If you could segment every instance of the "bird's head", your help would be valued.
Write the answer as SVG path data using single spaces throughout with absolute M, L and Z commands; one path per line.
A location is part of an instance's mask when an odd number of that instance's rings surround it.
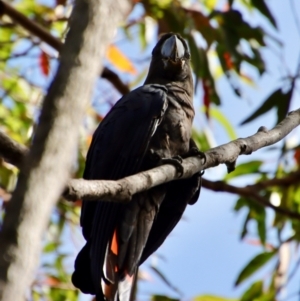
M 190 64 L 190 53 L 186 42 L 179 34 L 169 33 L 162 36 L 154 48 L 152 52 L 152 58 L 150 66 L 148 75 L 146 79 L 146 83 L 155 83 L 165 84 L 172 81 L 176 82 L 185 81 L 192 81 L 192 76 Z

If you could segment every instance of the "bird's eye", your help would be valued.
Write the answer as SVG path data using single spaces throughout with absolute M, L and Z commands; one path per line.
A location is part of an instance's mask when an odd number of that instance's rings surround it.
M 192 58 L 191 57 L 191 56 L 190 52 L 186 51 L 185 57 L 188 59 Z

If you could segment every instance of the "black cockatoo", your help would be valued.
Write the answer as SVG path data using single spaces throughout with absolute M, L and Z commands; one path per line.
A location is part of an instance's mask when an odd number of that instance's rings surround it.
M 196 145 L 191 138 L 192 124 L 194 115 L 193 102 L 193 83 L 190 62 L 190 54 L 185 40 L 177 34 L 169 33 L 162 36 L 153 50 L 151 64 L 144 85 L 134 90 L 119 100 L 100 124 L 94 134 L 87 158 L 84 174 L 84 179 L 104 179 L 115 180 L 167 163 L 174 164 L 180 173 L 181 159 L 197 153 Z M 102 300 L 115 301 L 113 300 L 127 301 L 132 298 L 131 287 L 137 275 L 138 267 L 161 245 L 180 219 L 187 205 L 196 203 L 199 195 L 201 175 L 196 173 L 193 177 L 164 184 L 133 196 L 132 201 L 126 204 L 101 201 L 95 202 L 83 201 L 80 223 L 86 243 L 75 260 L 75 271 L 72 277 L 73 284 L 85 293 L 95 294 L 98 301 Z

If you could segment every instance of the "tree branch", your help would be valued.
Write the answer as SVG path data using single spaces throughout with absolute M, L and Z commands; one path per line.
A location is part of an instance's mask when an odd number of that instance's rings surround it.
M 128 201 L 136 193 L 149 189 L 153 187 L 179 178 L 176 173 L 176 169 L 171 165 L 164 165 L 159 167 L 124 178 L 117 181 L 96 180 L 90 181 L 79 179 L 72 180 L 67 187 L 64 193 L 64 197 L 71 200 L 81 199 L 90 200 L 96 200 L 101 198 L 101 200 L 122 201 Z M 262 126 L 255 135 L 245 138 L 241 138 L 217 147 L 205 152 L 206 157 L 206 161 L 203 165 L 199 157 L 191 157 L 183 160 L 184 173 L 181 178 L 188 178 L 197 172 L 216 166 L 223 163 L 232 168 L 239 156 L 245 154 L 250 154 L 259 149 L 273 144 L 281 140 L 300 124 L 300 109 L 289 113 L 287 117 L 273 129 L 268 131 Z
M 255 185 L 248 185 L 245 187 L 237 187 L 226 183 L 222 181 L 210 181 L 203 178 L 202 186 L 208 189 L 218 192 L 226 192 L 250 198 L 257 203 L 262 206 L 266 207 L 271 208 L 276 212 L 282 214 L 291 218 L 300 219 L 300 214 L 284 208 L 276 206 L 272 204 L 265 198 L 259 194 L 256 188 L 260 185 L 253 184 Z M 299 172 L 297 181 L 299 182 Z
M 0 156 L 7 162 L 19 168 L 20 168 L 24 157 L 25 157 L 28 152 L 28 149 L 24 146 L 20 144 L 13 140 L 3 132 L 1 130 L 0 132 Z
M 53 36 L 45 29 L 35 22 L 32 21 L 23 14 L 15 9 L 10 5 L 4 1 L 0 0 L 0 16 L 4 14 L 8 15 L 11 19 L 37 37 L 41 40 L 49 45 L 59 52 L 61 51 L 63 44 L 59 39 Z M 102 72 L 101 77 L 106 79 L 112 83 L 112 84 L 121 94 L 125 94 L 129 93 L 129 89 L 127 85 L 124 84 L 116 73 L 106 67 L 104 67 Z
M 171 165 L 164 165 L 159 167 L 133 175 L 117 181 L 76 179 L 70 180 L 64 193 L 65 198 L 71 200 L 83 199 L 87 200 L 97 200 L 118 201 L 125 202 L 130 200 L 132 195 L 178 178 L 175 168 Z M 300 124 L 300 109 L 289 113 L 287 117 L 279 124 L 274 128 L 268 131 L 262 126 L 257 133 L 247 138 L 241 138 L 212 149 L 206 152 L 206 161 L 203 165 L 200 158 L 196 157 L 191 157 L 183 160 L 184 173 L 182 178 L 186 178 L 190 177 L 197 172 L 216 166 L 223 163 L 231 165 L 236 161 L 239 155 L 245 154 L 249 154 L 259 149 L 276 143 L 281 140 Z M 299 173 L 293 173 L 284 178 L 267 180 L 250 186 L 256 189 L 262 189 L 270 186 L 279 185 L 289 185 L 295 183 L 299 177 Z M 2 149 L 2 138 L 9 139 L 6 135 L 0 132 L 0 156 L 4 156 Z M 207 184 L 206 188 L 218 191 L 219 184 Z M 23 147 L 21 145 L 16 154 L 22 154 Z M 15 152 L 13 147 L 10 152 Z
M 81 179 L 75 179 L 70 182 L 64 193 L 65 198 L 72 200 L 84 198 L 86 200 L 96 200 L 100 198 L 104 200 L 116 200 L 124 201 L 129 200 L 133 194 L 149 189 L 153 187 L 179 178 L 176 173 L 176 169 L 171 165 L 165 165 L 124 178 L 117 181 L 108 181 L 104 180 L 98 181 L 89 181 Z M 184 173 L 181 178 L 188 178 L 198 172 L 218 165 L 223 163 L 224 164 L 232 166 L 240 155 L 247 155 L 261 148 L 274 144 L 282 139 L 286 136 L 295 128 L 300 125 L 300 109 L 289 113 L 286 118 L 275 127 L 268 131 L 262 126 L 257 133 L 247 138 L 241 138 L 209 150 L 205 152 L 206 160 L 204 164 L 200 158 L 196 157 L 191 157 L 183 160 Z
M 117 24 L 124 19 L 130 8 L 130 1 L 120 0 L 109 1 L 91 0 L 76 0 L 70 21 L 70 27 L 61 54 L 60 64 L 54 79 L 45 98 L 39 121 L 32 145 L 28 155 L 24 156 L 24 149 L 18 149 L 22 155 L 18 162 L 22 161 L 20 174 L 16 188 L 10 201 L 7 205 L 4 220 L 0 234 L 0 301 L 10 300 L 19 301 L 24 300 L 26 292 L 33 279 L 35 269 L 38 263 L 42 239 L 45 233 L 52 210 L 64 187 L 69 177 L 73 159 L 72 154 L 75 154 L 78 143 L 78 135 L 80 122 L 83 118 L 84 110 L 90 97 L 95 80 L 101 67 L 101 59 L 103 58 Z M 15 145 L 7 144 L 12 150 L 16 150 Z
M 300 176 L 300 171 L 295 171 L 297 172 L 293 172 L 288 175 L 284 177 L 280 178 L 274 177 L 276 178 L 261 181 L 252 185 L 248 185 L 248 186 L 257 191 L 260 190 L 270 187 L 277 186 L 289 186 L 299 182 Z

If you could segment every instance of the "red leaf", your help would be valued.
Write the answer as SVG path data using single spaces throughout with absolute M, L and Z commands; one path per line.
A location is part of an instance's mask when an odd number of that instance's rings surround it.
M 210 101 L 210 84 L 208 80 L 207 79 L 203 79 L 203 82 L 202 80 L 204 94 L 203 99 L 203 103 L 205 108 L 205 112 L 207 119 L 209 119 L 209 115 Z
M 48 76 L 49 74 L 50 69 L 50 65 L 49 56 L 43 51 L 42 51 L 39 57 L 39 64 L 41 71 L 43 75 Z
M 81 207 L 82 205 L 82 200 L 79 199 L 77 200 L 73 203 L 74 205 L 74 207 Z
M 228 70 L 233 69 L 234 66 L 232 61 L 231 58 L 230 54 L 227 52 L 226 51 L 223 55 L 224 60 L 227 68 Z
M 45 284 L 51 287 L 54 287 L 60 284 L 61 282 L 57 277 L 53 276 L 49 275 L 51 276 L 48 276 L 45 280 Z
M 97 114 L 96 117 L 97 121 L 100 122 L 104 119 L 104 116 L 99 114 Z
M 296 149 L 294 154 L 294 158 L 298 166 L 300 167 L 300 148 L 299 148 L 297 149 Z

